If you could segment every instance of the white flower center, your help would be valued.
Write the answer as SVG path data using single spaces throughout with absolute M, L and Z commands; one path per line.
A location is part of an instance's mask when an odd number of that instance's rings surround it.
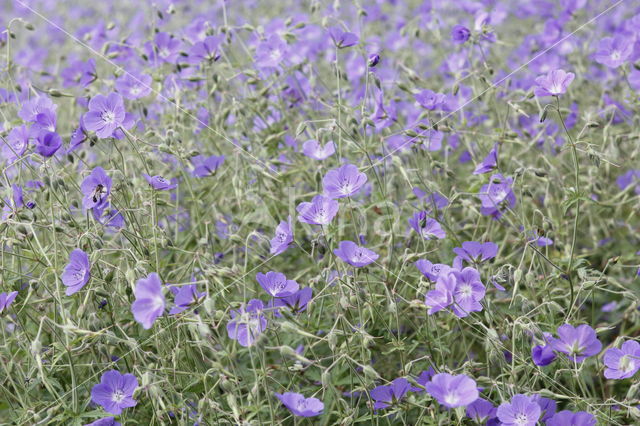
M 105 123 L 110 124 L 114 123 L 115 121 L 115 114 L 111 111 L 104 111 L 101 116 L 101 117 Z
M 451 392 L 451 393 L 446 394 L 444 399 L 445 403 L 450 404 L 448 405 L 453 405 L 457 404 L 459 399 L 457 395 L 455 393 Z
M 118 403 L 122 402 L 124 400 L 125 396 L 125 394 L 120 390 L 116 390 L 112 395 L 112 401 Z

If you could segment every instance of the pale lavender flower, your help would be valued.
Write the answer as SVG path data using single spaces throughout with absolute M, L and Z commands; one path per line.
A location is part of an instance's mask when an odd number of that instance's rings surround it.
M 503 403 L 497 408 L 497 416 L 504 426 L 535 426 L 537 423 L 541 415 L 541 408 L 535 401 L 533 397 L 528 396 L 521 394 L 517 394 L 513 396 L 512 401 Z
M 134 100 L 148 96 L 151 92 L 152 77 L 146 74 L 134 72 L 126 72 L 115 81 L 115 88 L 125 99 Z
M 85 286 L 89 280 L 91 275 L 90 272 L 89 256 L 82 249 L 75 249 L 70 253 L 69 262 L 66 266 L 62 275 L 62 281 L 66 288 L 65 294 L 69 296 L 77 292 Z
M 333 141 L 329 141 L 323 146 L 316 140 L 311 139 L 303 143 L 302 150 L 303 154 L 313 159 L 321 161 L 329 157 L 335 153 L 335 145 Z
M 294 280 L 289 280 L 284 274 L 270 270 L 267 274 L 259 273 L 256 275 L 256 279 L 263 289 L 271 296 L 276 298 L 289 296 L 295 293 L 299 290 L 299 284 Z
M 566 93 L 567 88 L 575 78 L 575 74 L 570 72 L 568 73 L 561 69 L 551 70 L 547 75 L 537 77 L 535 81 L 537 85 L 534 89 L 535 95 L 539 97 L 550 96 L 557 96 Z
M 427 217 L 427 211 L 422 211 L 414 213 L 413 217 L 409 219 L 409 225 L 423 238 L 429 240 L 434 238 L 441 239 L 445 238 L 446 234 L 439 223 L 435 219 Z
M 251 346 L 256 342 L 258 337 L 267 329 L 267 320 L 263 314 L 264 304 L 260 299 L 252 299 L 245 306 L 243 305 L 240 309 L 231 311 L 231 319 L 227 325 L 227 331 L 229 338 L 237 340 L 240 345 L 246 347 Z
M 546 422 L 546 426 L 595 426 L 597 422 L 596 418 L 591 414 L 584 411 L 572 412 L 568 410 L 564 410 L 557 413 Z
M 453 375 L 446 373 L 440 373 L 435 375 L 425 387 L 427 392 L 442 405 L 448 408 L 454 408 L 467 406 L 473 403 L 479 398 L 479 394 L 476 383 L 473 379 L 463 374 L 457 375 Z
M 375 401 L 373 406 L 374 410 L 384 409 L 400 401 L 412 388 L 406 378 L 397 378 L 390 383 L 392 384 L 378 386 L 369 392 L 372 399 Z
M 121 414 L 122 410 L 136 405 L 137 401 L 133 399 L 133 394 L 138 386 L 137 378 L 132 374 L 122 374 L 116 370 L 111 370 L 104 373 L 99 384 L 94 385 L 91 391 L 91 398 L 93 402 L 103 407 L 107 412 L 117 415 Z
M 143 325 L 143 328 L 150 329 L 157 318 L 161 316 L 164 312 L 165 306 L 165 298 L 162 289 L 162 283 L 157 273 L 151 273 L 146 278 L 138 279 L 134 292 L 136 299 L 130 307 L 136 321 Z
M 339 243 L 339 248 L 334 250 L 334 254 L 347 263 L 355 267 L 362 267 L 368 265 L 378 259 L 379 255 L 373 251 L 365 247 L 362 247 L 351 241 L 346 240 Z
M 435 264 L 429 261 L 430 260 L 420 259 L 415 264 L 419 271 L 427 278 L 432 282 L 436 282 L 438 276 L 442 274 L 447 274 L 451 270 L 450 266 L 443 264 Z
M 580 363 L 588 357 L 598 354 L 602 348 L 602 344 L 598 339 L 595 330 L 587 324 L 583 324 L 576 327 L 569 324 L 564 324 L 559 327 L 557 331 L 559 338 L 550 338 L 550 344 L 554 350 L 566 354 L 570 360 Z
M 324 409 L 324 403 L 315 397 L 305 398 L 302 394 L 290 392 L 283 393 L 285 394 L 273 393 L 282 403 L 288 409 L 296 416 L 305 417 L 312 417 L 321 415 Z
M 610 348 L 605 352 L 603 360 L 606 368 L 603 375 L 608 379 L 624 379 L 634 376 L 640 368 L 640 344 L 633 340 L 628 340 L 622 344 L 621 348 Z
M 594 56 L 595 61 L 610 68 L 616 68 L 625 63 L 629 58 L 633 52 L 634 48 L 634 38 L 620 34 L 613 37 L 606 37 L 599 42 L 597 51 Z
M 288 221 L 281 221 L 276 228 L 275 235 L 270 242 L 271 246 L 270 250 L 270 254 L 275 256 L 280 254 L 287 250 L 289 246 L 293 241 L 292 221 L 291 216 L 288 216 Z
M 358 192 L 367 181 L 367 176 L 363 173 L 359 172 L 358 168 L 354 165 L 350 164 L 346 164 L 339 168 L 328 171 L 323 180 L 324 193 L 329 197 L 337 199 L 351 196 Z
M 338 202 L 331 198 L 322 195 L 318 195 L 313 198 L 311 202 L 303 202 L 298 205 L 296 209 L 299 214 L 298 219 L 300 222 L 318 225 L 325 225 L 331 222 L 337 213 L 339 208 Z
M 0 293 L 0 313 L 1 313 L 6 309 L 8 309 L 15 299 L 18 293 L 17 291 L 14 291 L 10 292 L 4 292 Z
M 435 289 L 428 292 L 425 298 L 425 304 L 428 308 L 428 314 L 431 315 L 449 307 L 453 303 L 455 290 L 457 282 L 455 275 L 451 273 L 447 273 L 445 274 L 440 274 L 437 278 Z
M 168 181 L 160 175 L 150 176 L 147 174 L 143 173 L 144 178 L 146 179 L 150 186 L 157 190 L 168 190 L 175 189 L 178 185 L 169 181 Z

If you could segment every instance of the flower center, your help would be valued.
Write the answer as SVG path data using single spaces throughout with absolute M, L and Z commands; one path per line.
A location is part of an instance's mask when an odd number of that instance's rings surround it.
M 455 393 L 449 393 L 447 394 L 446 394 L 444 399 L 445 403 L 450 404 L 448 405 L 453 405 L 457 404 L 459 398 L 458 397 Z
M 621 357 L 619 365 L 619 370 L 620 370 L 625 373 L 632 372 L 635 368 L 635 363 L 633 359 L 627 355 L 625 355 Z
M 520 413 L 515 418 L 515 423 L 518 425 L 526 425 L 530 422 L 528 422 L 528 418 L 526 414 Z
M 112 401 L 117 403 L 121 403 L 124 400 L 125 396 L 124 392 L 121 391 L 123 390 L 116 390 L 112 395 Z
M 110 124 L 114 123 L 115 121 L 115 115 L 113 111 L 104 111 L 101 116 L 101 117 L 105 123 Z

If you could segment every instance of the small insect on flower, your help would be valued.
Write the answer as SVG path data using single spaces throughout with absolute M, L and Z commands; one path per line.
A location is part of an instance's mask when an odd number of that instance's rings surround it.
M 75 249 L 70 253 L 69 261 L 64 270 L 62 277 L 62 281 L 65 286 L 67 286 L 65 293 L 68 296 L 72 295 L 82 289 L 86 285 L 90 278 L 90 265 L 88 256 L 82 249 Z
M 162 289 L 162 283 L 157 273 L 151 273 L 146 278 L 138 279 L 134 292 L 136 299 L 130 307 L 136 321 L 143 325 L 143 328 L 150 329 L 157 318 L 163 315 L 165 306 L 165 298 Z
M 107 412 L 117 415 L 121 414 L 122 410 L 136 405 L 137 401 L 133 399 L 133 394 L 138 386 L 137 378 L 132 374 L 122 374 L 116 370 L 111 370 L 102 375 L 100 383 L 93 386 L 91 393 L 91 397 L 93 402 L 103 407 Z
M 80 187 L 83 197 L 82 204 L 85 209 L 100 208 L 107 203 L 107 199 L 111 192 L 112 182 L 111 178 L 105 173 L 104 169 L 100 167 L 96 167 L 83 181 Z
M 302 394 L 291 392 L 287 392 L 283 394 L 275 393 L 274 394 L 282 403 L 285 407 L 291 411 L 294 415 L 302 417 L 312 417 L 321 415 L 324 409 L 324 403 L 318 399 L 313 397 L 305 398 Z
M 446 234 L 439 223 L 434 219 L 428 217 L 426 211 L 416 212 L 408 221 L 411 227 L 424 239 L 429 240 L 434 238 L 438 239 L 442 239 L 446 237 Z

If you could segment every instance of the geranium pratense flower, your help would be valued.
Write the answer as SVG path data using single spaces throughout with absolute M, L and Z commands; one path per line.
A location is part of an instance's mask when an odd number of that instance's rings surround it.
M 189 308 L 190 305 L 198 303 L 202 299 L 206 296 L 206 292 L 198 292 L 196 284 L 187 284 L 189 285 L 180 286 L 174 293 L 175 286 L 170 287 L 172 291 L 175 295 L 174 302 L 175 306 L 170 309 L 169 314 L 174 315 L 182 312 Z
M 470 267 L 466 267 L 461 271 L 453 270 L 451 273 L 455 276 L 456 282 L 454 293 L 454 301 L 452 308 L 456 316 L 463 318 L 467 316 L 472 312 L 478 312 L 482 311 L 482 306 L 480 302 L 484 297 L 486 289 L 481 281 L 479 272 L 475 269 Z
M 356 34 L 349 32 L 345 32 L 338 26 L 327 28 L 330 36 L 338 48 L 344 48 L 349 47 L 355 45 L 359 42 L 359 38 Z
M 134 72 L 126 72 L 115 81 L 115 89 L 126 99 L 133 100 L 142 98 L 150 94 L 151 92 L 152 77 L 146 74 Z
M 362 247 L 351 241 L 346 240 L 339 243 L 339 248 L 334 250 L 334 254 L 347 263 L 355 267 L 363 267 L 375 261 L 379 256 L 378 254 L 368 248 Z
M 125 109 L 123 100 L 121 95 L 114 92 L 106 96 L 99 94 L 91 98 L 88 105 L 89 111 L 83 115 L 83 124 L 88 131 L 94 131 L 97 137 L 101 139 L 108 138 L 114 136 L 114 132 L 120 127 L 127 129 L 133 125 L 132 117 L 127 115 Z
M 335 145 L 333 141 L 330 141 L 322 147 L 317 140 L 310 139 L 303 143 L 302 150 L 303 154 L 308 157 L 320 161 L 324 160 L 329 157 L 335 153 Z
M 30 139 L 33 139 L 34 134 L 25 124 L 12 129 L 7 136 L 5 141 L 2 145 L 2 156 L 9 162 L 21 157 L 26 151 L 28 147 Z
M 271 271 L 266 274 L 260 273 L 256 274 L 256 279 L 264 290 L 272 297 L 284 297 L 292 295 L 299 290 L 299 284 L 293 280 L 288 280 L 284 274 L 277 272 Z
M 474 175 L 487 173 L 493 171 L 497 167 L 498 161 L 498 143 L 496 143 L 490 151 L 489 153 L 483 160 L 476 168 L 473 173 Z
M 337 199 L 351 196 L 358 192 L 367 181 L 367 177 L 366 174 L 360 172 L 356 166 L 351 164 L 346 164 L 337 169 L 334 169 L 327 172 L 323 179 L 323 186 L 325 195 Z
M 473 241 L 462 242 L 462 247 L 457 247 L 453 249 L 454 252 L 460 259 L 470 263 L 481 263 L 496 257 L 498 250 L 498 245 L 492 242 L 481 243 Z
M 454 408 L 467 406 L 478 399 L 479 395 L 476 383 L 473 379 L 463 374 L 457 375 L 453 375 L 446 373 L 440 373 L 435 375 L 425 387 L 427 392 L 442 405 L 448 408 Z
M 324 409 L 324 403 L 318 399 L 313 397 L 305 398 L 302 394 L 291 392 L 285 392 L 284 394 L 274 393 L 274 394 L 282 403 L 285 407 L 291 411 L 294 415 L 302 417 L 312 417 L 321 415 Z
M 220 35 L 216 36 L 208 36 L 202 41 L 196 42 L 189 51 L 188 58 L 189 63 L 194 64 L 198 64 L 205 61 L 209 63 L 215 62 L 219 59 L 221 54 L 220 50 L 220 46 L 224 40 L 224 35 Z
M 429 240 L 433 238 L 441 239 L 445 238 L 446 234 L 439 223 L 435 219 L 427 217 L 427 211 L 422 211 L 414 213 L 413 217 L 408 220 L 410 225 L 422 238 Z
M 291 216 L 288 216 L 288 221 L 281 221 L 276 228 L 275 235 L 270 242 L 271 247 L 270 250 L 270 254 L 275 256 L 280 254 L 287 250 L 289 246 L 293 241 L 292 222 Z
M 576 412 L 572 412 L 568 410 L 564 410 L 557 413 L 546 422 L 546 426 L 595 426 L 597 422 L 596 418 L 591 414 L 587 412 L 582 411 Z
M 373 408 L 377 410 L 386 408 L 400 401 L 411 389 L 410 383 L 404 378 L 397 378 L 392 381 L 390 385 L 386 385 L 378 386 L 370 391 L 371 398 L 375 401 Z
M 414 96 L 416 101 L 424 108 L 428 110 L 435 110 L 441 108 L 445 100 L 445 94 L 437 93 L 429 89 L 425 89 L 418 93 Z
M 576 327 L 569 324 L 563 324 L 557 330 L 559 338 L 550 338 L 550 344 L 554 350 L 565 354 L 573 361 L 580 363 L 588 357 L 598 354 L 602 348 L 602 344 L 598 339 L 595 330 L 587 324 L 583 324 Z
M 450 273 L 443 273 L 438 276 L 434 290 L 430 290 L 426 295 L 425 300 L 425 304 L 428 308 L 428 314 L 431 315 L 449 307 L 453 302 L 453 296 L 457 282 L 454 274 Z
M 603 375 L 608 379 L 623 379 L 631 377 L 640 369 L 640 344 L 633 340 L 628 340 L 622 344 L 621 348 L 610 348 L 605 352 L 603 360 L 606 368 Z
M 496 219 L 501 217 L 505 209 L 514 207 L 516 203 L 516 198 L 512 188 L 513 178 L 506 178 L 500 174 L 495 174 L 490 178 L 490 183 L 482 186 L 480 190 L 479 197 L 481 201 L 481 212 L 483 215 L 492 216 Z
M 466 415 L 478 424 L 484 424 L 489 420 L 496 418 L 497 408 L 489 401 L 479 397 L 472 403 L 467 406 L 466 411 Z
M 80 187 L 83 194 L 82 204 L 85 209 L 99 208 L 105 205 L 110 194 L 112 185 L 112 179 L 105 173 L 104 169 L 100 167 L 96 167 L 83 181 Z
M 225 157 L 223 156 L 215 156 L 203 157 L 202 155 L 198 155 L 190 159 L 195 169 L 192 171 L 192 176 L 200 178 L 214 175 L 218 168 L 224 163 Z
M 239 344 L 245 347 L 252 346 L 260 335 L 267 329 L 267 318 L 263 315 L 264 303 L 258 299 L 252 299 L 244 306 L 239 309 L 230 311 L 231 319 L 227 325 L 227 331 L 229 338 L 237 340 Z
M 533 401 L 537 403 L 541 410 L 541 414 L 540 421 L 545 422 L 555 414 L 557 406 L 557 403 L 552 399 L 544 397 L 538 394 L 534 394 L 532 397 Z
M 455 25 L 451 31 L 451 38 L 455 44 L 463 44 L 469 39 L 471 34 L 470 30 L 466 27 L 462 25 Z
M 83 425 L 85 426 L 121 426 L 120 422 L 116 421 L 114 417 L 104 417 L 104 418 L 96 420 L 96 421 Z
M 502 403 L 497 410 L 497 416 L 504 426 L 535 426 L 537 423 L 541 415 L 541 408 L 535 401 L 533 397 L 522 394 L 515 394 L 510 402 Z
M 172 183 L 161 176 L 157 175 L 153 176 L 149 176 L 148 174 L 143 174 L 150 186 L 157 190 L 170 190 L 176 188 L 177 184 Z
M 62 145 L 62 140 L 60 136 L 55 132 L 50 132 L 42 131 L 36 139 L 36 144 L 35 148 L 37 153 L 46 158 L 53 156 L 59 149 Z
M 271 305 L 277 308 L 281 307 L 285 307 L 289 309 L 292 313 L 297 314 L 306 310 L 308 302 L 312 299 L 313 291 L 310 287 L 306 287 L 289 296 L 274 299 Z M 276 316 L 280 315 L 279 309 Z
M 317 225 L 325 225 L 331 222 L 337 213 L 339 208 L 338 202 L 331 198 L 322 195 L 318 195 L 313 198 L 311 202 L 303 202 L 298 205 L 296 209 L 299 214 L 298 219 L 300 222 Z
M 77 292 L 86 285 L 90 278 L 90 264 L 88 255 L 82 249 L 75 249 L 70 253 L 69 262 L 66 266 L 62 275 L 62 282 L 67 287 L 65 294 L 69 296 Z
M 49 112 L 55 114 L 57 109 L 57 105 L 53 103 L 51 99 L 45 96 L 39 96 L 30 99 L 22 104 L 22 107 L 17 115 L 26 122 L 36 122 L 38 115 Z
M 138 382 L 136 378 L 133 374 L 122 374 L 116 370 L 112 370 L 104 373 L 99 384 L 94 385 L 91 391 L 91 397 L 93 402 L 103 407 L 108 412 L 119 416 L 124 408 L 132 407 L 136 405 L 137 401 L 133 399 L 133 394 L 138 386 Z
M 634 49 L 634 38 L 627 35 L 617 35 L 614 37 L 606 37 L 599 42 L 597 51 L 594 56 L 595 61 L 610 68 L 616 68 L 625 63 L 633 53 Z
M 435 264 L 429 261 L 430 260 L 420 259 L 415 264 L 419 271 L 427 278 L 432 282 L 436 282 L 439 275 L 442 274 L 447 274 L 451 270 L 450 266 L 443 264 Z
M 98 78 L 95 63 L 95 59 L 92 58 L 86 61 L 78 60 L 71 63 L 70 66 L 62 70 L 60 74 L 63 80 L 63 87 L 76 87 L 80 86 L 85 87 L 89 85 Z
M 640 169 L 632 169 L 619 176 L 616 180 L 618 187 L 622 190 L 624 190 L 631 185 L 634 185 L 634 190 L 635 194 L 640 195 Z
M 535 365 L 540 366 L 545 366 L 550 364 L 556 359 L 556 355 L 554 351 L 552 346 L 548 343 L 550 338 L 553 336 L 549 333 L 545 332 L 543 334 L 545 342 L 543 345 L 537 345 L 533 347 L 531 353 L 532 359 Z
M 11 292 L 4 292 L 0 293 L 0 313 L 1 313 L 11 305 L 15 299 L 18 293 L 17 291 L 13 291 Z
M 162 288 L 162 283 L 157 273 L 151 273 L 145 278 L 139 279 L 136 283 L 134 294 L 136 298 L 131 307 L 132 312 L 136 321 L 143 325 L 143 328 L 150 329 L 157 318 L 161 316 L 164 312 L 165 306 L 165 299 Z
M 535 95 L 539 97 L 550 96 L 557 96 L 566 93 L 567 88 L 575 78 L 575 74 L 568 71 L 568 73 L 561 69 L 551 70 L 548 74 L 536 78 L 534 82 L 538 85 L 534 89 Z

